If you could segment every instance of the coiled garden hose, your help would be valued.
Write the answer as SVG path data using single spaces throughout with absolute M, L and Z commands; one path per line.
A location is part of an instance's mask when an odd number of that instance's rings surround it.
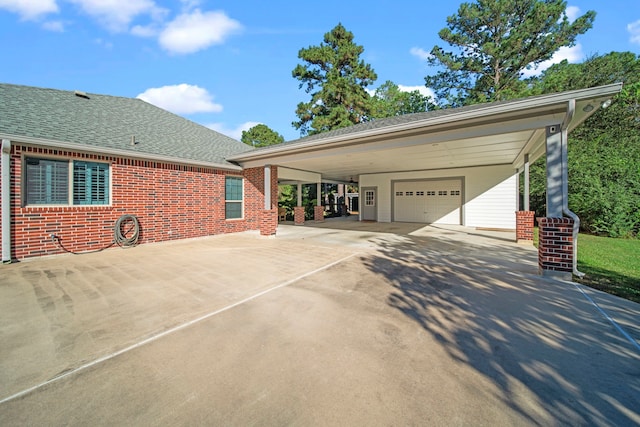
M 127 214 L 122 216 L 115 222 L 114 233 L 114 240 L 120 247 L 129 247 L 137 244 L 140 229 L 138 220 L 136 216 Z
M 52 234 L 52 238 L 62 250 L 68 253 L 76 255 L 94 253 L 102 251 L 116 244 L 123 248 L 135 246 L 137 243 L 139 238 L 140 226 L 137 217 L 133 215 L 125 214 L 120 217 L 116 222 L 114 228 L 114 240 L 104 247 L 90 251 L 76 252 L 66 248 L 63 244 L 60 236 Z

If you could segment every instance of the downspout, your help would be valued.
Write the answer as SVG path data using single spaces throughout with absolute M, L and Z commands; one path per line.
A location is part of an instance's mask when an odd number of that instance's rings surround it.
M 570 99 L 568 103 L 567 111 L 561 129 L 561 148 L 562 170 L 562 213 L 573 220 L 573 274 L 578 277 L 582 278 L 585 274 L 577 270 L 578 240 L 578 236 L 580 224 L 580 220 L 578 216 L 568 208 L 568 127 L 575 113 L 575 99 Z
M 0 192 L 1 204 L 1 212 L 2 222 L 1 226 L 2 236 L 2 263 L 11 263 L 11 175 L 10 171 L 11 145 L 11 141 L 7 139 L 2 139 L 1 144 L 1 158 L 0 163 L 1 175 L 1 188 Z

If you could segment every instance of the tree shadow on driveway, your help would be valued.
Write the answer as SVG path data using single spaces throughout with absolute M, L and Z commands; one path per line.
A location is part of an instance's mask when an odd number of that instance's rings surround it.
M 537 275 L 537 255 L 529 248 L 478 240 L 469 243 L 449 241 L 444 237 L 409 237 L 404 243 L 381 245 L 379 251 L 364 261 L 370 271 L 384 277 L 391 288 L 386 302 L 417 323 L 437 340 L 452 359 L 473 369 L 497 386 L 500 400 L 534 424 L 609 425 L 632 425 L 640 423 L 640 355 L 571 284 L 543 279 Z

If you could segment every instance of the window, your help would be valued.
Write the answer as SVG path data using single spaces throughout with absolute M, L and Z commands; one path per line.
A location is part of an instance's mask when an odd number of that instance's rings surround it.
M 396 196 L 403 196 L 403 192 L 401 191 L 396 191 Z
M 408 196 L 413 196 L 414 192 L 413 194 L 413 191 L 407 191 L 406 194 Z
M 109 203 L 109 164 L 79 161 L 74 161 L 73 166 L 74 170 L 73 175 L 73 205 L 103 205 Z
M 225 179 L 225 219 L 238 219 L 243 217 L 243 179 L 238 177 L 233 177 L 227 176 Z
M 439 190 L 438 193 L 439 196 L 446 196 L 448 192 L 445 190 Z
M 416 191 L 416 195 L 419 196 L 424 196 L 425 194 L 425 192 L 423 191 Z
M 436 194 L 437 193 L 433 190 L 429 190 L 428 192 L 427 190 L 427 196 L 435 196 Z
M 460 190 L 451 190 L 450 193 L 451 196 L 459 196 L 460 194 Z
M 109 205 L 109 164 L 92 162 L 51 159 L 25 158 L 25 205 Z M 74 172 L 70 175 L 70 167 Z M 73 193 L 70 201 L 70 191 Z
M 365 206 L 372 207 L 370 206 L 375 206 L 375 192 L 372 190 L 369 190 L 365 191 Z
M 69 161 L 30 158 L 26 158 L 26 204 L 44 204 L 48 205 L 65 204 L 69 203 Z

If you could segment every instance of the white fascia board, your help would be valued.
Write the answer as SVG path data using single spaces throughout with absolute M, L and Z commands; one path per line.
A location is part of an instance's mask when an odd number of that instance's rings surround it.
M 4 134 L 0 134 L 0 138 L 4 139 L 8 139 L 17 144 L 44 147 L 55 149 L 116 156 L 171 163 L 204 167 L 216 169 L 220 169 L 236 171 L 241 171 L 244 169 L 239 166 L 194 160 L 162 155 L 118 149 L 104 147 L 92 146 L 81 144 L 47 139 Z
M 538 109 L 557 106 L 567 102 L 571 99 L 579 100 L 612 96 L 619 92 L 622 86 L 621 82 L 610 85 L 564 92 L 514 101 L 496 105 L 489 105 L 483 108 L 419 120 L 407 123 L 378 128 L 310 141 L 288 144 L 281 144 L 246 153 L 230 156 L 228 160 L 241 162 L 283 154 L 287 154 L 302 150 L 324 148 L 342 143 L 360 143 L 369 138 L 395 133 L 446 124 L 468 121 L 484 117 L 516 113 L 532 109 Z

